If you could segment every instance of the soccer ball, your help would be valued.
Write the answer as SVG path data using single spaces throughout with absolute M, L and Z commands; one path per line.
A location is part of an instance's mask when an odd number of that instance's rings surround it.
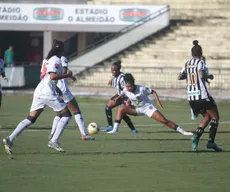
M 89 134 L 93 135 L 91 134 L 97 134 L 100 130 L 100 128 L 98 124 L 94 122 L 91 122 L 88 126 L 89 127 L 87 127 Z

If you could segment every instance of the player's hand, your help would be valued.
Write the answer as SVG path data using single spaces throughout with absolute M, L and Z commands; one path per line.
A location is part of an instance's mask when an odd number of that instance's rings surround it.
M 4 77 L 4 80 L 8 82 L 8 78 L 6 77 Z
M 159 102 L 157 102 L 157 106 L 161 108 L 162 109 L 163 109 L 163 105 Z
M 71 79 L 75 82 L 77 80 L 76 77 L 72 76 Z
M 112 100 L 116 103 L 117 102 L 117 98 L 115 98 Z
M 128 100 L 125 102 L 126 106 L 130 106 L 131 104 L 132 103 Z
M 213 80 L 214 79 L 214 75 L 213 74 L 209 74 L 207 78 Z
M 67 73 L 68 77 L 72 78 L 72 76 L 73 74 L 71 70 L 70 69 Z
M 108 82 L 108 85 L 112 85 L 112 80 L 111 78 Z

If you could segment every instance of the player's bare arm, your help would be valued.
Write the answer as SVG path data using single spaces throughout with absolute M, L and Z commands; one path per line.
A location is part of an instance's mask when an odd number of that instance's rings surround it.
M 157 106 L 158 106 L 162 109 L 163 109 L 163 105 L 162 105 L 160 100 L 156 91 L 154 91 L 154 89 L 152 94 L 156 100 L 157 104 Z
M 69 70 L 66 74 L 59 74 L 52 72 L 48 73 L 50 74 L 50 79 L 53 80 L 57 80 L 67 78 L 71 78 L 72 76 L 72 71 Z
M 68 68 L 67 67 L 63 67 L 63 73 L 66 74 L 67 74 L 68 70 Z M 73 76 L 70 78 L 74 81 L 76 81 L 76 78 Z
M 125 103 L 127 105 L 125 106 L 130 106 L 131 104 L 131 102 L 129 98 L 128 98 Z
M 112 79 L 111 78 L 108 82 L 108 86 L 109 84 L 111 87 L 112 83 Z
M 122 94 L 117 97 L 115 98 L 114 99 L 115 102 L 119 99 L 125 96 L 125 94 Z

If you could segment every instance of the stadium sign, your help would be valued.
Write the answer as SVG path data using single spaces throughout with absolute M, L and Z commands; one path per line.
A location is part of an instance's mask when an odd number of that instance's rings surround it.
M 20 7 L 21 6 L 1 6 L 1 3 L 0 5 L 0 24 L 1 22 L 1 21 L 8 22 L 16 21 L 17 23 L 17 21 L 26 22 L 28 19 L 28 15 L 26 13 L 22 13 L 22 11 Z
M 33 18 L 37 20 L 44 20 L 48 21 L 59 20 L 63 19 L 64 13 L 64 11 L 63 10 L 59 8 L 47 7 L 43 7 L 39 8 L 35 8 L 33 11 Z
M 146 9 L 134 8 L 129 9 L 131 8 L 127 9 L 124 9 L 120 10 L 119 16 L 120 20 L 124 21 L 133 22 L 137 21 L 143 18 L 148 16 L 149 14 L 150 16 L 150 10 Z
M 121 28 L 123 26 L 132 24 L 132 23 L 142 19 L 147 16 L 158 11 L 167 6 L 154 6 L 132 5 L 96 5 L 56 4 L 20 4 L 0 3 L 0 24 L 9 24 L 13 26 L 8 26 L 8 29 L 15 27 L 11 24 L 29 24 L 66 25 L 87 25 L 87 30 L 90 25 L 108 25 L 117 27 L 117 26 Z

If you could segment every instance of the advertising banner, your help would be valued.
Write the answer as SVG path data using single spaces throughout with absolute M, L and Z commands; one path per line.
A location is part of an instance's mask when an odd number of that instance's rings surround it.
M 84 25 L 91 25 L 89 24 L 98 25 L 129 25 L 157 11 L 166 7 L 165 5 L 159 6 L 152 6 L 130 5 L 80 5 L 72 4 L 74 5 L 54 4 L 7 4 L 0 3 L 0 23 L 10 24 L 8 23 L 27 24 L 53 24 Z

